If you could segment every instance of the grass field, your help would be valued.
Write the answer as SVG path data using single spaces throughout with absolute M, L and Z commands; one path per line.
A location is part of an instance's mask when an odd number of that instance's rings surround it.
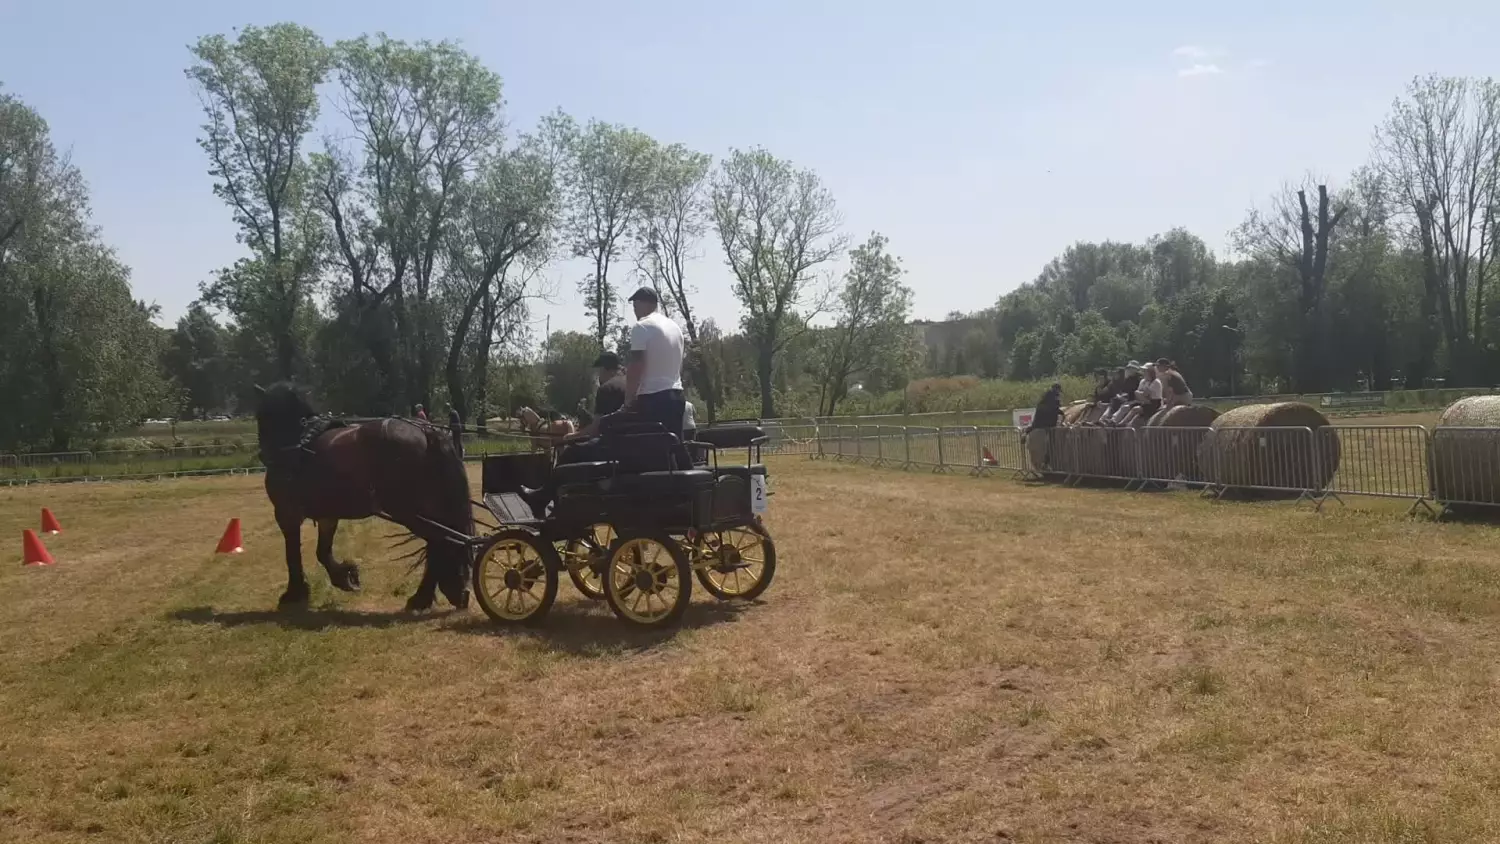
M 1189 495 L 1132 495 L 777 459 L 771 517 L 782 567 L 762 603 L 727 607 L 701 593 L 676 635 L 639 635 L 568 589 L 542 632 L 497 630 L 477 611 L 408 618 L 397 612 L 416 579 L 392 561 L 381 523 L 346 525 L 337 549 L 366 563 L 364 594 L 334 594 L 314 570 L 314 609 L 282 615 L 272 609 L 285 580 L 278 539 L 257 477 L 0 489 L 0 531 L 14 543 L 48 505 L 66 528 L 49 542 L 57 567 L 0 571 L 0 840 L 39 842 L 611 841 L 1472 842 L 1500 837 L 1500 687 L 1494 669 L 1500 594 L 1491 528 L 1405 520 L 1382 511 L 1207 503 Z M 226 519 L 245 519 L 245 555 L 211 555 Z

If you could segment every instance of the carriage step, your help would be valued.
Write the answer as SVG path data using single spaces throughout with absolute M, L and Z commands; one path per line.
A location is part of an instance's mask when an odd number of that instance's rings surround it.
M 503 524 L 534 524 L 538 522 L 531 508 L 517 493 L 486 493 L 483 497 L 484 503 L 497 520 Z

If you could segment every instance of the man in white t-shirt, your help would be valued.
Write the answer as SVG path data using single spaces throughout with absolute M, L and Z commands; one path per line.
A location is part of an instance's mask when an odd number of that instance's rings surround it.
M 629 298 L 638 321 L 631 332 L 630 350 L 626 366 L 626 411 L 646 420 L 655 421 L 680 438 L 683 432 L 685 396 L 682 383 L 683 343 L 681 329 L 658 310 L 659 301 L 655 290 L 649 287 L 641 287 Z

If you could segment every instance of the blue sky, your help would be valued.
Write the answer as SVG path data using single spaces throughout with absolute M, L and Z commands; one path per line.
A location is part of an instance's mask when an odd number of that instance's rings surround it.
M 172 321 L 197 294 L 198 283 L 240 254 L 227 210 L 213 197 L 197 135 L 202 113 L 183 73 L 198 35 L 292 19 L 332 40 L 380 30 L 400 39 L 456 39 L 503 76 L 511 124 L 523 130 L 552 108 L 620 123 L 720 156 L 733 146 L 761 145 L 819 173 L 835 194 L 853 242 L 879 229 L 905 261 L 920 318 L 979 308 L 1036 275 L 1045 262 L 1076 240 L 1138 240 L 1176 225 L 1187 226 L 1222 252 L 1228 231 L 1282 182 L 1311 169 L 1337 180 L 1368 157 L 1372 129 L 1415 74 L 1491 75 L 1500 53 L 1500 4 L 1476 0 L 1429 6 L 1407 2 L 1116 3 L 842 2 L 483 2 L 479 0 L 215 3 L 0 0 L 0 83 L 40 111 L 90 182 L 97 221 L 133 271 L 136 296 L 159 303 Z M 707 239 L 694 269 L 703 309 L 723 323 L 734 323 L 737 311 L 716 244 Z M 557 302 L 537 308 L 556 329 L 586 326 L 575 284 L 584 269 L 570 262 L 552 268 Z

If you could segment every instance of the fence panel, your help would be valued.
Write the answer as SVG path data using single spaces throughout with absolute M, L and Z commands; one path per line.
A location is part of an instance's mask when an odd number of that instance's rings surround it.
M 1137 430 L 1140 460 L 1138 470 L 1142 482 L 1202 488 L 1207 482 L 1207 473 L 1199 459 L 1204 443 L 1211 431 L 1209 427 L 1145 427 Z
M 1064 458 L 1072 483 L 1084 478 L 1123 481 L 1129 482 L 1139 480 L 1138 468 L 1140 461 L 1139 445 L 1134 428 L 1078 427 L 1066 429 Z
M 901 426 L 877 426 L 877 465 L 888 465 L 903 468 L 909 466 L 909 455 L 907 449 L 905 428 Z
M 765 454 L 793 455 L 813 457 L 817 455 L 819 442 L 819 427 L 811 418 L 793 421 L 764 425 L 765 430 L 770 439 L 764 450 Z
M 910 465 L 938 469 L 944 467 L 944 458 L 939 428 L 926 427 L 906 427 L 905 433 L 907 460 Z
M 977 428 L 970 426 L 950 426 L 939 429 L 939 433 L 945 468 L 962 469 L 977 473 L 981 470 L 981 455 Z
M 1316 432 L 1322 460 L 1327 460 L 1331 451 L 1338 470 L 1325 490 L 1333 496 L 1350 495 L 1425 500 L 1432 487 L 1428 469 L 1429 439 L 1427 430 L 1420 426 L 1375 426 L 1339 425 L 1322 428 Z
M 1200 460 L 1207 480 L 1216 497 L 1221 498 L 1231 490 L 1289 494 L 1296 494 L 1298 499 L 1318 497 L 1332 479 L 1337 466 L 1335 457 L 1326 449 L 1319 450 L 1312 429 L 1304 427 L 1227 427 L 1211 430 L 1204 440 Z
M 1500 429 L 1485 428 L 1436 427 L 1430 434 L 1431 484 L 1431 498 L 1446 509 L 1500 506 Z
M 1018 475 L 1026 471 L 1025 447 L 1021 430 L 1011 426 L 989 426 L 976 428 L 980 451 L 981 472 L 1008 471 Z

